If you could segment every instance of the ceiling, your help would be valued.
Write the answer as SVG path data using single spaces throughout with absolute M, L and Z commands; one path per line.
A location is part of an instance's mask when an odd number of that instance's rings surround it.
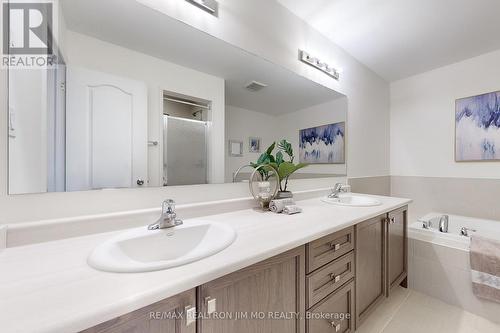
M 495 50 L 500 49 L 500 0 L 306 0 L 277 0 L 283 5 L 385 79 L 389 81 L 394 81 Z
M 227 43 L 141 4 L 134 0 L 64 0 L 63 5 L 63 13 L 68 29 L 178 64 L 220 77 L 225 79 L 226 89 L 225 93 L 227 104 L 251 110 L 277 115 L 294 111 L 333 100 L 343 95 Z M 249 91 L 243 87 L 253 80 L 267 84 L 266 88 L 258 92 Z M 119 16 L 115 10 L 120 7 Z M 185 6 L 192 6 L 187 1 Z

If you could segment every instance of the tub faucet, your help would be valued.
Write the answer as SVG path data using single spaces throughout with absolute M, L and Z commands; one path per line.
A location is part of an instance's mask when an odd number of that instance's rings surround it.
M 160 218 L 154 223 L 149 225 L 148 228 L 150 230 L 162 229 L 174 227 L 183 224 L 182 220 L 176 218 L 177 216 L 175 212 L 175 201 L 171 199 L 168 199 L 162 202 L 162 212 Z
M 439 231 L 444 233 L 448 233 L 449 217 L 448 215 L 442 215 L 439 219 Z

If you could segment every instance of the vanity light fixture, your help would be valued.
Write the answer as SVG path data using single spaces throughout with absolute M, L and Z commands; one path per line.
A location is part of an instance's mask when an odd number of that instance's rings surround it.
M 328 64 L 323 62 L 319 59 L 312 56 L 307 52 L 299 49 L 299 60 L 305 63 L 318 69 L 337 80 L 339 80 L 340 76 L 340 74 L 338 70 L 332 67 Z
M 218 2 L 214 0 L 185 0 L 188 2 L 206 11 L 215 16 L 218 16 Z

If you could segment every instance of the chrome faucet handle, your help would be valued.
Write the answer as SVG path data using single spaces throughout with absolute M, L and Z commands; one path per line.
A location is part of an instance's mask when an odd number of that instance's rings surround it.
M 477 232 L 477 230 L 475 229 L 470 228 L 466 227 L 462 227 L 460 231 L 460 234 L 463 236 L 469 236 L 469 231 L 473 232 Z
M 164 200 L 162 204 L 162 214 L 170 214 L 175 213 L 175 201 L 172 199 L 166 199 L 168 200 Z
M 417 221 L 422 223 L 422 227 L 425 229 L 431 229 L 432 227 L 432 222 L 433 221 L 429 220 L 418 219 Z
M 338 198 L 339 194 L 342 192 L 347 192 L 348 185 L 345 185 L 341 183 L 336 183 L 328 196 L 330 198 Z

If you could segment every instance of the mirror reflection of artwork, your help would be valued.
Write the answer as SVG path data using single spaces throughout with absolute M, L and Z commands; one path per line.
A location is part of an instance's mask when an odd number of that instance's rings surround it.
M 455 119 L 456 132 L 455 157 L 456 161 L 471 161 L 500 160 L 500 91 L 490 93 L 464 98 L 456 100 Z
M 260 149 L 261 139 L 259 138 L 254 137 L 250 137 L 249 140 L 249 152 L 254 153 L 260 153 Z
M 299 137 L 299 158 L 301 163 L 318 164 L 341 164 L 345 163 L 345 122 L 336 123 L 310 128 L 300 130 Z

